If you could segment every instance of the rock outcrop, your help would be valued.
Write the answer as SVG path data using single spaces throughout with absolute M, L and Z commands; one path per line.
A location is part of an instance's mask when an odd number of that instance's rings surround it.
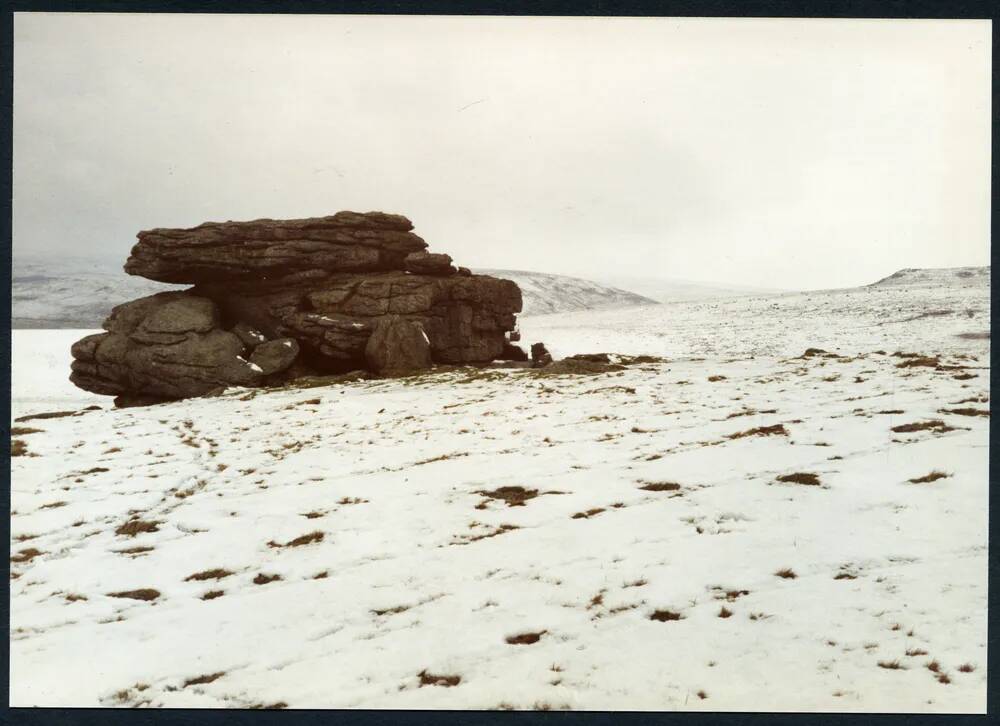
M 449 255 L 429 253 L 406 217 L 379 213 L 341 212 L 332 216 L 312 219 L 208 223 L 189 229 L 158 229 L 140 232 L 124 270 L 158 281 L 193 284 L 189 290 L 155 294 L 116 307 L 103 325 L 107 332 L 86 337 L 73 346 L 72 382 L 86 390 L 120 397 L 121 402 L 175 399 L 208 394 L 227 386 L 265 386 L 285 382 L 291 378 L 366 369 L 380 375 L 396 375 L 440 364 L 482 364 L 513 353 L 509 335 L 516 327 L 515 314 L 521 310 L 521 293 L 515 283 L 454 267 Z

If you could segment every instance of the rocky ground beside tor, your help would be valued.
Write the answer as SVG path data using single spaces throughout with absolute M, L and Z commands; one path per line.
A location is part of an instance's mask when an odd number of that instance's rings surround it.
M 12 461 L 11 705 L 109 706 L 799 710 L 981 712 L 985 709 L 989 391 L 989 287 L 939 283 L 524 318 L 525 343 L 544 339 L 557 356 L 606 350 L 657 356 L 590 375 L 559 375 L 557 371 L 456 369 L 399 379 L 275 390 L 232 389 L 222 396 L 131 409 L 82 410 L 93 401 L 64 384 L 67 363 L 44 365 L 54 333 L 14 333 L 14 373 L 15 457 Z M 36 418 L 57 400 L 79 415 Z

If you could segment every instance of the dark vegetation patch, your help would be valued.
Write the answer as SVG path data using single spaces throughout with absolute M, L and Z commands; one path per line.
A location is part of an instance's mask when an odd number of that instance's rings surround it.
M 769 409 L 763 410 L 748 409 L 730 414 L 725 418 L 730 419 L 739 417 L 762 414 L 772 414 L 777 413 L 777 409 Z
M 155 548 L 151 546 L 138 546 L 120 550 L 115 550 L 115 553 L 129 555 L 137 555 L 146 553 L 153 550 Z
M 255 704 L 248 707 L 251 710 L 279 710 L 288 708 L 288 704 L 282 700 L 271 704 Z
M 40 509 L 46 509 L 59 508 L 67 505 L 67 501 L 58 501 L 49 503 L 40 506 Z
M 721 606 L 718 616 L 720 618 L 728 618 L 732 616 L 733 612 L 724 606 Z
M 720 381 L 727 380 L 727 377 L 723 375 L 712 375 L 707 378 L 708 382 L 716 382 Z
M 593 508 L 583 512 L 578 512 L 572 515 L 571 519 L 586 519 L 594 516 L 605 511 L 605 508 Z
M 509 524 L 502 524 L 490 532 L 472 536 L 466 536 L 460 537 L 449 543 L 452 545 L 466 545 L 470 543 L 498 536 L 521 528 L 517 526 Z
M 26 435 L 34 433 L 45 432 L 41 429 L 29 427 L 13 426 L 10 430 L 11 435 L 14 436 Z
M 990 340 L 990 331 L 986 331 L 984 332 L 975 332 L 961 333 L 956 336 L 961 339 L 970 340 Z
M 681 485 L 677 484 L 678 483 L 663 481 L 665 482 L 649 482 L 638 488 L 647 491 L 657 492 L 670 491 L 677 491 L 681 489 Z
M 784 568 L 774 573 L 775 576 L 785 579 L 793 579 L 797 578 L 797 574 L 793 570 L 789 568 Z
M 939 661 L 933 660 L 924 665 L 927 669 L 934 673 L 940 673 L 940 666 Z
M 157 599 L 161 593 L 155 589 L 149 588 L 142 588 L 136 590 L 108 593 L 109 597 L 128 599 L 132 599 L 144 601 L 151 601 Z
M 26 456 L 28 453 L 27 443 L 20 439 L 11 439 L 11 444 L 10 453 L 11 457 L 15 457 Z
M 225 675 L 225 672 L 215 672 L 217 673 L 208 674 L 199 676 L 185 680 L 185 681 L 182 687 L 185 688 L 195 685 L 201 685 L 211 683 Z
M 538 489 L 527 489 L 521 486 L 504 486 L 491 491 L 479 490 L 475 492 L 480 495 L 491 499 L 503 500 L 509 507 L 524 506 L 527 501 L 538 496 Z
M 396 607 L 380 609 L 373 609 L 371 612 L 377 616 L 383 616 L 393 614 L 399 614 L 408 610 L 413 606 L 407 605 L 394 606 Z
M 680 613 L 664 609 L 657 609 L 649 617 L 649 619 L 660 622 L 676 621 L 684 618 Z
M 739 597 L 749 595 L 751 591 L 744 589 L 732 589 L 728 590 L 722 587 L 717 586 L 712 588 L 714 595 L 714 599 L 719 600 L 725 600 L 728 602 L 735 602 Z
M 979 409 L 968 407 L 963 408 L 947 409 L 940 409 L 938 413 L 948 413 L 958 415 L 967 416 L 990 417 L 990 411 L 987 409 Z
M 319 518 L 324 516 L 323 512 L 316 511 L 312 511 L 300 515 L 308 519 L 312 519 Z
M 115 530 L 115 534 L 121 536 L 128 536 L 133 537 L 141 533 L 149 533 L 158 531 L 158 522 L 152 521 L 146 521 L 138 519 L 133 519 L 121 525 Z
M 852 580 L 857 579 L 857 576 L 849 572 L 842 571 L 835 575 L 833 579 L 838 580 Z
M 706 700 L 708 696 L 706 692 L 702 689 L 701 689 L 696 692 L 697 697 L 702 700 Z
M 948 478 L 951 475 L 937 470 L 934 470 L 928 474 L 920 477 L 909 479 L 909 483 L 930 483 L 944 478 Z
M 310 533 L 300 536 L 286 543 L 282 544 L 276 542 L 272 540 L 267 543 L 269 547 L 275 548 L 292 547 L 302 546 L 322 541 L 325 537 L 325 533 L 320 531 L 315 531 Z
M 905 655 L 911 657 L 926 655 L 928 654 L 928 651 L 920 648 L 910 648 L 905 651 Z
M 461 680 L 461 676 L 457 675 L 446 675 L 429 673 L 426 669 L 417 674 L 420 681 L 420 687 L 429 686 L 454 687 L 458 685 Z
M 369 500 L 356 497 L 352 498 L 347 497 L 343 497 L 335 502 L 340 505 L 352 505 L 357 504 L 368 503 Z
M 213 590 L 205 593 L 199 598 L 205 601 L 215 599 L 224 595 L 224 591 L 220 590 Z
M 185 578 L 185 582 L 190 581 L 203 581 L 211 579 L 218 580 L 229 576 L 233 574 L 230 570 L 219 568 L 202 571 L 191 575 Z
M 274 581 L 281 580 L 281 575 L 276 574 L 272 575 L 266 575 L 262 573 L 258 573 L 253 580 L 254 585 L 260 585 L 267 584 Z
M 821 484 L 818 475 L 812 473 L 798 472 L 790 474 L 780 475 L 776 477 L 777 481 L 787 483 L 791 483 L 812 486 L 820 486 Z
M 894 670 L 902 670 L 906 668 L 897 660 L 889 661 L 881 660 L 876 663 L 880 668 Z
M 882 410 L 873 412 L 875 414 L 896 415 L 905 413 L 905 411 L 896 409 L 890 409 L 886 410 Z
M 10 557 L 10 561 L 13 563 L 22 563 L 30 561 L 36 557 L 44 553 L 36 548 L 27 548 L 22 550 L 18 553 Z
M 787 436 L 788 433 L 783 424 L 775 424 L 777 425 L 758 427 L 728 435 L 727 439 L 737 439 L 752 436 L 769 436 L 774 435 Z
M 891 431 L 898 433 L 910 433 L 927 430 L 931 430 L 937 433 L 945 433 L 956 429 L 939 420 L 935 419 L 919 422 L 910 423 L 892 427 Z
M 505 639 L 506 643 L 513 645 L 525 645 L 537 643 L 540 639 L 547 631 L 543 630 L 544 631 L 523 633 L 513 636 L 509 636 Z
M 52 419 L 80 415 L 88 411 L 95 410 L 100 410 L 100 406 L 90 406 L 80 411 L 66 411 L 46 412 L 22 416 L 15 419 L 15 422 L 21 423 L 32 420 Z
M 86 596 L 72 593 L 65 595 L 65 600 L 68 602 L 87 601 L 88 599 Z
M 964 673 L 970 673 L 975 671 L 975 666 L 971 664 L 967 663 L 958 666 L 957 671 Z
M 838 358 L 842 356 L 817 348 L 811 347 L 806 349 L 806 351 L 797 359 L 804 359 L 816 357 L 833 358 Z
M 937 368 L 940 364 L 940 359 L 937 357 L 911 357 L 901 362 L 896 365 L 897 368 L 903 368 L 926 367 Z
M 975 374 L 969 373 L 964 373 L 960 374 L 953 375 L 953 379 L 958 380 L 968 380 L 973 379 L 979 377 Z

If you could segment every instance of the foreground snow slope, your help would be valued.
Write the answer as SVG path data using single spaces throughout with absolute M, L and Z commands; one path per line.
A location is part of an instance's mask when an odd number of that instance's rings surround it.
M 225 396 L 138 409 L 104 410 L 17 423 L 42 430 L 18 436 L 29 454 L 12 459 L 11 705 L 86 706 L 669 709 L 708 710 L 984 711 L 986 694 L 988 339 L 959 335 L 989 330 L 988 288 L 893 289 L 883 293 L 833 292 L 526 319 L 523 327 L 562 353 L 608 350 L 664 353 L 668 359 L 597 376 L 539 376 L 527 371 L 454 371 L 409 379 Z M 27 369 L 39 382 L 64 379 L 67 365 L 42 367 L 15 331 L 15 411 L 55 408 L 17 402 Z M 909 366 L 895 351 L 939 355 L 939 367 Z M 809 345 L 837 351 L 844 357 L 798 357 Z M 777 481 L 788 474 L 815 474 L 818 485 Z M 895 426 L 941 420 L 901 432 Z

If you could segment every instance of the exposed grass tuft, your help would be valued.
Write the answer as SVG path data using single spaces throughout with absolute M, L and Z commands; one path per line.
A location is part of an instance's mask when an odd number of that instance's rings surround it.
M 952 475 L 936 470 L 934 470 L 927 475 L 907 480 L 911 483 L 930 483 L 941 479 L 950 477 Z
M 752 436 L 769 436 L 774 435 L 787 436 L 788 433 L 783 424 L 776 424 L 776 425 L 757 427 L 744 431 L 731 434 L 726 437 L 729 439 L 737 439 Z
M 151 601 L 157 599 L 161 593 L 155 589 L 149 588 L 143 588 L 135 590 L 108 593 L 109 597 L 128 599 L 132 599 L 144 601 Z
M 669 610 L 661 610 L 657 609 L 649 617 L 649 619 L 660 622 L 678 621 L 677 620 L 683 619 L 682 614 Z
M 325 533 L 320 531 L 315 531 L 310 533 L 300 536 L 286 543 L 282 544 L 276 542 L 272 540 L 267 543 L 269 547 L 275 548 L 286 547 L 293 547 L 302 546 L 317 542 L 321 542 L 325 537 Z
M 819 476 L 813 473 L 805 473 L 799 472 L 785 475 L 780 475 L 776 477 L 777 481 L 787 483 L 792 483 L 813 486 L 820 486 Z
M 128 536 L 133 537 L 141 533 L 158 532 L 158 522 L 133 519 L 120 526 L 115 530 L 115 534 L 121 536 Z
M 219 580 L 234 574 L 231 571 L 220 568 L 216 568 L 193 574 L 185 578 L 185 582 L 190 581 L 202 581 L 212 579 Z
M 793 570 L 789 568 L 785 568 L 775 572 L 774 575 L 781 578 L 786 579 L 793 579 L 797 578 L 797 574 Z
M 426 669 L 417 674 L 420 681 L 420 687 L 429 686 L 454 687 L 458 685 L 461 681 L 461 676 L 457 675 L 442 675 L 429 673 Z
M 505 638 L 505 642 L 512 645 L 524 645 L 537 643 L 540 639 L 547 631 L 543 630 L 538 632 L 531 632 L 523 633 Z

